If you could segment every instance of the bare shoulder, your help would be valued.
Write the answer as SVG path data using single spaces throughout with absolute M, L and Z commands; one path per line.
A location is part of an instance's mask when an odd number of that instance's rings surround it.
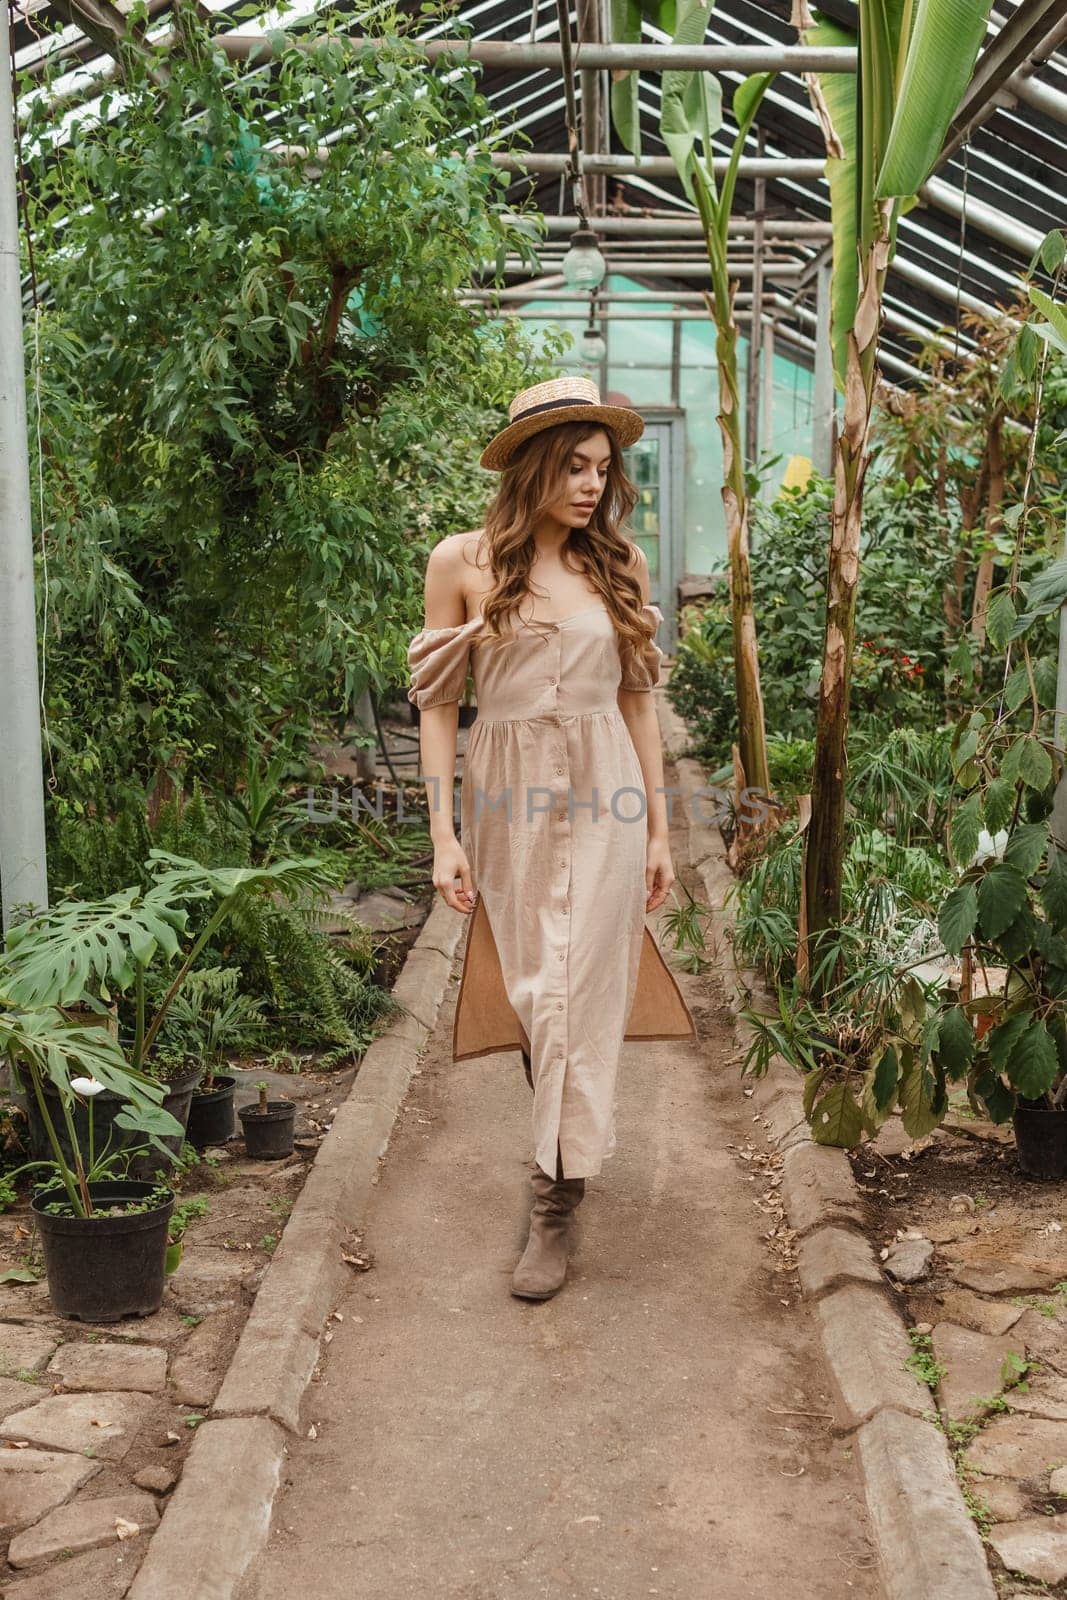
M 479 588 L 476 565 L 478 548 L 482 530 L 446 535 L 432 547 L 427 563 L 425 586 L 427 627 L 443 627 L 459 625 L 467 619 L 469 596 Z

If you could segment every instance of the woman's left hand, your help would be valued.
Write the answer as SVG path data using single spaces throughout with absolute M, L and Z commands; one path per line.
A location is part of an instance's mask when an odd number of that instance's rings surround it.
M 646 859 L 646 887 L 648 894 L 646 905 L 646 913 L 656 910 L 664 901 L 675 878 L 668 841 L 654 838 L 648 840 Z

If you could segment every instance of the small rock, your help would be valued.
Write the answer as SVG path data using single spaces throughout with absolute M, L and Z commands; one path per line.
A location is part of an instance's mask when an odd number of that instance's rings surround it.
M 918 1334 L 924 1336 L 931 1334 L 933 1330 L 933 1324 L 925 1321 L 914 1324 L 914 1331 Z
M 996 1337 L 960 1327 L 945 1321 L 933 1328 L 932 1345 L 936 1359 L 947 1367 L 947 1371 L 939 1383 L 940 1398 L 949 1418 L 959 1421 L 969 1417 L 982 1409 L 978 1402 L 985 1397 L 999 1395 L 1004 1385 L 1001 1375 L 1001 1366 L 1018 1344 L 1010 1335 Z
M 898 1240 L 889 1249 L 885 1262 L 885 1269 L 899 1283 L 914 1283 L 927 1275 L 935 1247 L 927 1238 L 917 1237 Z
M 139 1470 L 133 1477 L 132 1481 L 137 1486 L 161 1495 L 168 1493 L 178 1480 L 178 1475 L 162 1466 L 149 1465 Z
M 118 1461 L 125 1455 L 146 1416 L 156 1403 L 151 1396 L 132 1391 L 50 1396 L 26 1409 L 12 1413 L 0 1425 L 0 1439 L 27 1439 L 38 1445 L 80 1453 L 93 1446 L 97 1458 Z
M 36 1521 L 71 1497 L 82 1485 L 102 1470 L 102 1463 L 81 1456 L 33 1449 L 17 1450 L 0 1448 L 0 1536 L 5 1538 Z
M 166 1378 L 167 1359 L 165 1350 L 155 1346 L 103 1341 L 99 1343 L 71 1343 L 61 1346 L 47 1367 L 46 1378 L 59 1378 L 66 1390 L 83 1391 L 94 1390 L 156 1392 L 163 1388 Z
M 1067 1577 L 1067 1513 L 1049 1517 L 1032 1518 L 1003 1527 L 995 1525 L 990 1531 L 988 1540 L 1009 1570 L 1049 1584 L 1057 1584 Z
M 1064 1427 L 1061 1423 L 1043 1419 L 1012 1415 L 995 1417 L 977 1436 L 967 1448 L 966 1456 L 971 1466 L 982 1473 L 1033 1482 L 1041 1491 L 1046 1486 L 1050 1469 L 1064 1463 L 1067 1452 Z
M 60 1342 L 52 1334 L 28 1324 L 2 1324 L 0 1328 L 0 1376 L 18 1378 L 20 1372 L 27 1371 L 37 1375 L 50 1359 Z
M 1067 1497 L 1067 1465 L 1056 1469 L 1051 1473 L 1049 1481 L 1049 1492 L 1053 1495 L 1059 1497 Z
M 66 1549 L 77 1552 L 119 1542 L 116 1524 L 119 1518 L 141 1531 L 149 1531 L 159 1524 L 159 1515 L 154 1498 L 148 1493 L 127 1491 L 120 1494 L 92 1499 L 82 1499 L 58 1508 L 14 1539 L 9 1546 L 7 1558 L 12 1566 L 24 1568 L 49 1560 Z

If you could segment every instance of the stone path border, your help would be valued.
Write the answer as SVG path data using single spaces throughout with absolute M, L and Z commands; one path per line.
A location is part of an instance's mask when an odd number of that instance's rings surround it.
M 904 1319 L 861 1227 L 862 1203 L 846 1151 L 814 1143 L 806 1120 L 798 1074 L 785 1060 L 775 1056 L 752 1097 L 783 1156 L 782 1196 L 790 1226 L 799 1237 L 798 1273 L 805 1298 L 812 1304 L 845 1433 L 853 1436 L 887 1600 L 997 1600 L 981 1537 L 966 1509 L 945 1437 L 923 1414 L 934 1406 L 928 1388 L 903 1367 L 912 1349 Z M 732 917 L 724 897 L 734 878 L 726 863 L 723 840 L 717 827 L 700 819 L 713 808 L 692 799 L 709 785 L 700 763 L 679 755 L 689 739 L 686 727 L 661 694 L 657 696 L 663 741 L 679 775 L 675 806 L 684 806 L 689 828 L 689 861 L 701 880 L 711 916 L 713 942 L 721 959 L 740 1043 L 746 1044 L 749 1031 L 738 1013 L 751 999 L 775 1009 L 757 974 L 737 967 L 731 940 Z
M 397 1115 L 439 1013 L 465 922 L 438 897 L 391 991 L 408 1012 L 368 1047 L 349 1096 L 337 1111 L 284 1228 L 280 1244 L 271 1259 L 209 1418 L 198 1427 L 181 1473 L 126 1600 L 172 1600 L 184 1594 L 200 1600 L 229 1600 L 242 1576 L 267 1539 L 274 1501 L 281 1484 L 288 1437 L 301 1433 L 300 1407 L 314 1370 L 327 1317 L 344 1292 L 352 1270 L 342 1254 L 351 1250 L 350 1235 L 360 1230 Z

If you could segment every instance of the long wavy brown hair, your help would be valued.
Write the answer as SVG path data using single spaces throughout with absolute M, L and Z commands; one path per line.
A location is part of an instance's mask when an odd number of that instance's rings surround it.
M 534 526 L 548 508 L 560 499 L 575 448 L 598 431 L 606 433 L 611 449 L 604 490 L 587 524 L 572 529 L 562 551 L 563 562 L 584 575 L 603 601 L 617 631 L 622 652 L 641 650 L 656 631 L 641 613 L 642 593 L 633 569 L 633 543 L 622 530 L 638 499 L 638 489 L 625 472 L 622 453 L 613 430 L 602 422 L 569 421 L 533 434 L 516 448 L 502 472 L 499 489 L 485 511 L 483 563 L 487 564 L 495 583 L 481 606 L 485 624 L 481 639 L 503 642 L 509 635 L 505 628 L 530 589 L 530 572 L 536 552 Z

